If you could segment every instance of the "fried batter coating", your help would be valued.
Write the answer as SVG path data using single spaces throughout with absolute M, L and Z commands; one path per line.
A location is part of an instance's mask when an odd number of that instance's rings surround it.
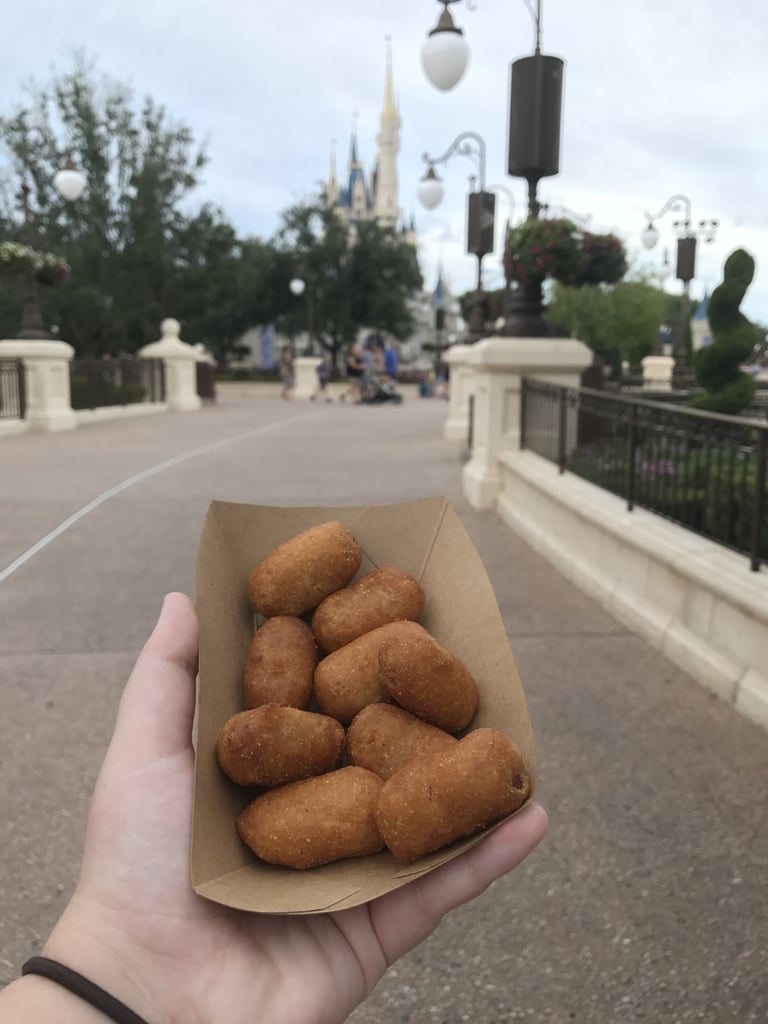
M 400 622 L 382 642 L 379 648 L 379 663 L 386 688 L 395 702 L 431 724 L 450 732 L 456 732 L 469 725 L 477 709 L 478 695 L 477 686 L 470 672 L 456 656 L 442 646 L 424 629 L 416 623 Z
M 528 796 L 530 784 L 518 747 L 505 735 L 493 729 L 481 728 L 469 733 L 450 751 L 425 756 L 405 766 L 385 783 L 378 802 L 376 819 L 387 846 L 401 864 L 407 864 L 458 839 L 471 834 L 517 810 Z
M 248 585 L 249 598 L 255 609 L 266 617 L 281 615 L 300 616 L 314 609 L 329 595 L 346 586 L 359 570 L 362 559 L 362 550 L 354 536 L 342 523 L 333 521 L 321 524 L 302 532 L 275 548 L 250 574 Z
M 397 624 L 387 624 L 364 634 L 323 658 L 316 667 L 314 675 L 314 696 L 321 711 L 347 725 L 369 703 L 390 701 L 390 697 L 383 680 L 378 658 L 381 642 Z
M 401 768 L 417 758 L 434 753 L 447 752 L 457 746 L 458 740 L 446 732 L 428 724 L 405 710 L 386 703 L 374 703 L 367 706 L 355 717 L 347 732 L 347 756 L 350 763 L 367 768 L 386 780 Z
M 317 649 L 313 634 L 305 622 L 293 616 L 277 616 L 267 620 L 256 632 L 250 644 L 245 663 L 243 686 L 245 707 L 250 709 L 272 703 L 302 709 L 307 707 L 311 696 L 313 675 L 317 659 Z
M 390 565 L 385 564 L 328 597 L 317 607 L 312 619 L 312 630 L 321 648 L 327 652 L 332 652 L 350 643 L 358 637 L 383 625 L 400 620 L 417 620 L 423 612 L 425 601 L 424 591 L 414 577 Z
M 243 810 L 237 819 L 237 829 L 241 838 L 259 858 L 271 863 L 298 869 L 310 868 L 341 859 L 380 852 L 385 847 L 375 821 L 375 808 L 383 782 L 379 777 L 363 768 L 349 766 L 314 778 L 293 783 L 260 796 Z
M 225 723 L 219 734 L 216 749 L 217 759 L 222 771 L 238 784 L 271 787 L 331 771 L 340 763 L 345 747 L 344 729 L 337 721 L 326 716 L 274 704 L 269 704 L 236 714 Z

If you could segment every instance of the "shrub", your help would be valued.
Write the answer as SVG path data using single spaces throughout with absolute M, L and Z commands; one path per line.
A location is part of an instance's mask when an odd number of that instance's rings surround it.
M 709 302 L 708 316 L 713 338 L 711 344 L 699 350 L 694 357 L 694 368 L 698 381 L 706 392 L 691 400 L 690 405 L 703 410 L 721 413 L 736 414 L 748 406 L 753 398 L 755 387 L 753 379 L 740 370 L 740 366 L 750 355 L 757 340 L 757 329 L 740 311 L 739 307 L 754 276 L 755 261 L 744 249 L 738 249 L 729 255 L 724 264 L 723 281 L 713 292 Z

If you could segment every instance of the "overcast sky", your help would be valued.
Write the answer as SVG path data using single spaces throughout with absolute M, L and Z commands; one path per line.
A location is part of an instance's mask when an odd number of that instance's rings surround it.
M 402 145 L 399 162 L 399 202 L 406 216 L 415 213 L 421 263 L 427 284 L 432 286 L 440 258 L 455 293 L 473 286 L 477 263 L 465 253 L 465 198 L 473 162 L 458 155 L 441 170 L 447 196 L 431 213 L 417 206 L 416 185 L 424 169 L 421 153 L 441 154 L 460 131 L 479 132 L 487 146 L 487 181 L 513 190 L 518 220 L 525 210 L 524 182 L 505 175 L 509 63 L 533 50 L 533 23 L 524 0 L 476 0 L 476 11 L 459 2 L 451 8 L 472 49 L 466 78 L 451 92 L 441 93 L 428 83 L 421 69 L 418 51 L 442 8 L 435 0 L 273 0 L 268 4 L 229 0 L 73 0 L 66 4 L 30 0 L 5 7 L 2 14 L 3 58 L 0 67 L 0 109 L 9 113 L 29 75 L 45 81 L 50 68 L 69 69 L 74 51 L 84 49 L 102 71 L 133 85 L 138 98 L 149 93 L 208 143 L 209 165 L 198 198 L 217 203 L 242 234 L 272 235 L 284 207 L 311 195 L 328 175 L 330 141 L 337 138 L 339 173 L 346 168 L 352 114 L 357 111 L 360 154 L 368 169 L 374 162 L 384 84 L 386 35 L 392 36 L 394 80 L 402 118 Z M 539 199 L 588 216 L 592 230 L 615 230 L 627 243 L 631 257 L 649 269 L 659 268 L 665 246 L 674 258 L 673 214 L 659 220 L 660 242 L 651 254 L 640 247 L 645 211 L 657 212 L 675 192 L 690 198 L 694 222 L 717 217 L 721 225 L 714 244 L 699 244 L 694 298 L 719 283 L 723 260 L 735 247 L 745 246 L 757 260 L 757 273 L 742 309 L 754 319 L 768 325 L 768 13 L 764 0 L 649 0 L 622 4 L 605 0 L 544 0 L 542 50 L 566 61 L 560 175 L 542 180 Z M 509 203 L 500 193 L 498 253 L 486 258 L 486 285 L 501 285 L 500 236 Z

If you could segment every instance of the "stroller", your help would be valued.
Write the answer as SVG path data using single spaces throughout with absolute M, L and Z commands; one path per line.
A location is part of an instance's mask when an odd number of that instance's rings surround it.
M 381 378 L 374 372 L 368 372 L 362 384 L 360 403 L 365 404 L 377 404 L 387 402 L 398 404 L 402 403 L 402 396 L 397 390 L 395 383 L 389 378 Z

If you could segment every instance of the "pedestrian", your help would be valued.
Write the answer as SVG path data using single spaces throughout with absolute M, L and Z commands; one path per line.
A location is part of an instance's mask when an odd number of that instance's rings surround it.
M 294 386 L 294 365 L 293 354 L 289 346 L 282 346 L 279 361 L 279 370 L 282 383 L 281 398 L 288 399 L 292 397 L 292 393 Z
M 320 362 L 316 365 L 315 370 L 317 378 L 317 390 L 310 396 L 311 400 L 315 400 L 318 396 L 324 399 L 327 404 L 333 401 L 326 389 L 330 379 L 330 363 L 325 355 Z
M 346 359 L 346 371 L 349 382 L 347 388 L 340 398 L 342 402 L 346 401 L 348 398 L 356 402 L 361 401 L 361 382 L 365 367 L 363 356 L 363 350 L 361 344 L 355 344 L 350 350 Z
M 121 1024 L 159 1024 L 166 1021 L 239 1024 L 271 1024 L 275 1022 L 341 1024 L 372 991 L 389 965 L 429 936 L 447 912 L 473 898 L 524 860 L 546 832 L 546 813 L 534 803 L 501 825 L 475 846 L 426 875 L 367 904 L 338 912 L 305 916 L 240 913 L 197 896 L 191 887 L 189 858 L 194 767 L 193 732 L 199 630 L 192 602 L 181 593 L 166 596 L 158 621 L 131 674 L 121 699 L 116 725 L 90 804 L 79 882 L 70 901 L 43 947 L 43 956 L 26 961 L 20 978 L 0 991 L 0 1024 L 115 1022 Z
M 386 375 L 394 382 L 396 382 L 398 373 L 399 361 L 398 342 L 394 339 L 390 339 L 384 351 L 384 367 Z

